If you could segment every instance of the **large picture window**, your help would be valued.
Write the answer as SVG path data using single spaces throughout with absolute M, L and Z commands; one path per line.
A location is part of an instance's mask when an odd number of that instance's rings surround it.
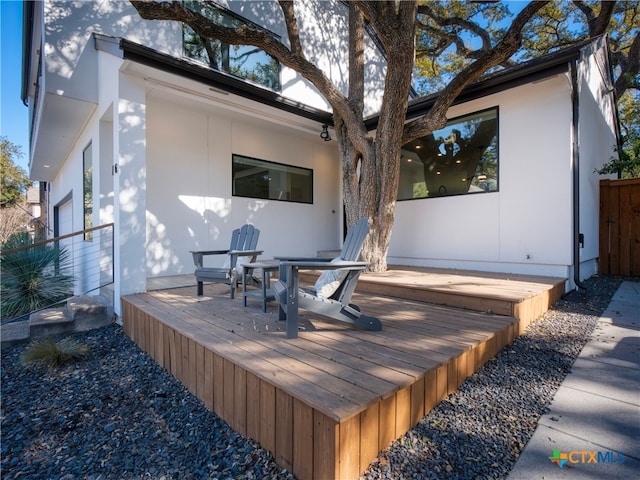
M 404 146 L 402 152 L 398 200 L 404 200 L 452 195 L 493 192 L 498 190 L 498 108 L 488 110 L 450 120 L 445 127 Z
M 303 203 L 313 203 L 313 170 L 305 168 L 276 163 L 234 154 L 232 157 L 233 195 L 236 196 Z
M 207 39 L 202 37 L 189 26 L 185 24 L 183 28 L 183 42 L 184 52 L 186 56 L 206 64 L 213 69 L 233 75 L 242 79 L 251 81 L 276 91 L 280 91 L 280 63 L 264 51 L 254 46 L 233 45 L 227 44 L 215 39 Z M 218 25 L 235 28 L 246 24 L 265 31 L 279 40 L 278 36 L 230 11 L 209 2 L 197 1 L 185 1 L 185 5 L 191 10 L 200 14 L 214 21 Z

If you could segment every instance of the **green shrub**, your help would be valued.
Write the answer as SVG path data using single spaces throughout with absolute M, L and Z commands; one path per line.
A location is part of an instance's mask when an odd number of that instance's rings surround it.
M 21 359 L 24 364 L 34 363 L 47 366 L 51 368 L 60 366 L 69 362 L 82 359 L 90 353 L 89 347 L 83 344 L 78 343 L 69 337 L 56 342 L 49 338 L 41 340 L 37 340 L 30 343 L 23 353 Z
M 40 309 L 52 306 L 72 296 L 73 292 L 73 277 L 70 273 L 70 256 L 66 248 L 53 244 L 45 244 L 3 255 L 0 260 L 0 265 L 2 280 L 0 287 L 0 302 L 1 316 L 3 320 L 23 316 Z M 31 243 L 27 236 L 22 233 L 11 237 L 2 247 L 3 251 L 14 249 Z
M 640 141 L 636 141 L 636 145 L 631 145 L 625 149 L 613 148 L 618 153 L 618 157 L 611 157 L 609 162 L 605 163 L 600 169 L 597 169 L 593 172 L 602 175 L 617 174 L 619 178 L 625 179 L 636 178 L 640 176 Z

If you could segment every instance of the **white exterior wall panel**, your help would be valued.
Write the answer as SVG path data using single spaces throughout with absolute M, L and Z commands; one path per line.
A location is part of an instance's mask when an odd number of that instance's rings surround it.
M 580 177 L 580 232 L 584 234 L 585 241 L 584 247 L 580 249 L 580 279 L 583 280 L 598 272 L 597 260 L 599 253 L 599 180 L 603 177 L 594 172 L 616 155 L 615 106 L 611 90 L 613 86 L 603 77 L 608 66 L 602 50 L 586 58 L 579 64 L 578 77 L 580 88 L 580 125 L 579 129 Z
M 71 194 L 73 199 L 73 204 L 74 231 L 82 230 L 83 226 L 83 151 L 97 136 L 95 135 L 97 126 L 93 122 L 89 122 L 85 129 L 79 134 L 78 139 L 53 181 L 50 184 L 50 200 L 49 202 L 51 207 L 57 206 L 67 195 Z
M 197 222 L 201 214 L 212 216 L 207 206 L 196 204 L 194 199 L 206 199 L 208 190 L 207 141 L 208 133 L 206 114 L 196 111 L 185 110 L 174 104 L 164 104 L 147 97 L 148 119 L 147 128 L 147 159 L 146 266 L 147 276 L 157 276 L 167 272 L 184 273 L 183 265 L 190 257 L 188 250 L 211 248 L 193 244 L 193 237 L 206 239 L 206 230 Z M 218 248 L 229 248 L 225 245 Z
M 94 47 L 92 33 L 98 33 L 118 37 L 122 37 L 168 54 L 180 57 L 182 50 L 182 28 L 179 22 L 149 21 L 143 20 L 127 0 L 72 2 L 66 0 L 44 1 L 46 70 L 48 79 L 47 90 L 51 92 L 60 91 L 68 94 L 70 88 L 86 95 L 77 98 L 95 101 L 97 94 L 97 84 L 85 80 L 94 78 L 96 64 L 95 59 L 97 55 Z
M 44 12 L 45 24 L 56 28 L 45 28 L 44 50 L 46 54 L 47 91 L 63 95 L 72 93 L 74 98 L 92 102 L 96 101 L 98 93 L 97 86 L 91 79 L 96 68 L 96 55 L 91 34 L 96 33 L 123 38 L 178 58 L 182 58 L 182 26 L 180 22 L 143 20 L 127 0 L 74 2 L 71 9 L 68 0 L 44 1 Z M 303 24 L 300 31 L 302 45 L 308 58 L 313 59 L 343 94 L 348 91 L 348 71 L 344 68 L 348 65 L 347 10 L 340 2 L 317 1 L 296 3 L 296 13 Z M 262 25 L 280 37 L 284 44 L 288 45 L 288 38 L 281 11 L 274 1 L 230 1 L 220 3 L 248 20 Z M 282 95 L 316 108 L 331 110 L 330 106 L 317 89 L 293 70 L 282 67 Z M 370 75 L 367 79 L 366 109 L 365 114 L 373 114 L 378 111 L 383 89 L 381 72 L 385 67 L 386 61 L 368 36 L 366 52 Z
M 146 205 L 147 215 L 147 275 L 151 277 L 192 272 L 194 268 L 190 250 L 227 249 L 232 230 L 249 221 L 262 231 L 258 247 L 264 251 L 263 258 L 279 255 L 314 255 L 318 249 L 337 248 L 340 244 L 340 170 L 337 165 L 335 143 L 326 143 L 311 135 L 287 133 L 280 127 L 248 117 L 234 116 L 213 107 L 197 110 L 183 106 L 178 102 L 151 96 L 148 100 L 147 147 L 148 152 Z M 314 204 L 307 204 L 237 197 L 232 197 L 232 153 L 275 162 L 314 169 Z M 225 259 L 213 257 L 205 260 L 222 263 Z
M 142 21 L 127 0 L 96 2 L 46 2 L 36 10 L 45 14 L 44 47 L 46 68 L 38 101 L 47 121 L 42 133 L 36 123 L 35 156 L 39 174 L 49 171 L 51 206 L 60 205 L 70 194 L 74 204 L 63 215 L 76 221 L 75 230 L 82 228 L 82 150 L 92 141 L 94 169 L 94 225 L 114 220 L 116 228 L 114 297 L 145 290 L 147 277 L 193 272 L 191 249 L 227 248 L 231 230 L 248 221 L 262 230 L 259 246 L 267 257 L 282 255 L 309 256 L 340 247 L 342 232 L 341 171 L 336 142 L 324 142 L 319 139 L 320 124 L 246 99 L 214 91 L 196 82 L 119 58 L 117 52 L 95 51 L 91 32 L 120 36 L 178 58 L 182 57 L 182 28 L 178 22 Z M 571 277 L 573 257 L 572 128 L 570 75 L 561 74 L 452 107 L 447 115 L 452 118 L 490 108 L 499 107 L 499 192 L 398 202 L 388 263 L 549 275 Z M 582 279 L 596 272 L 598 249 L 598 176 L 592 172 L 610 158 L 615 140 L 615 107 L 604 80 L 603 58 L 598 64 L 588 51 L 580 63 L 580 230 L 585 236 L 585 246 L 580 251 Z M 232 157 L 234 153 L 269 161 L 314 169 L 314 204 L 307 204 L 232 197 Z M 345 8 L 341 3 L 316 1 L 296 3 L 296 14 L 305 21 L 301 34 L 305 51 L 344 92 L 348 83 Z M 229 8 L 254 21 L 265 21 L 265 26 L 285 39 L 286 34 L 280 13 L 273 2 L 228 2 Z M 378 110 L 384 79 L 385 62 L 368 38 L 367 50 L 367 114 Z M 282 70 L 283 94 L 313 107 L 329 107 L 313 86 L 286 67 Z
M 448 113 L 451 118 L 493 107 L 499 106 L 499 192 L 406 201 L 397 203 L 396 218 L 389 254 L 389 263 L 551 275 L 566 275 L 567 266 L 571 264 L 572 204 L 571 149 L 567 139 L 571 131 L 571 100 L 567 76 L 559 75 L 544 81 L 525 85 L 454 107 Z
M 500 127 L 500 188 L 501 262 L 524 264 L 523 268 L 528 269 L 527 265 L 545 265 L 566 266 L 571 264 L 572 206 L 571 145 L 567 140 L 570 136 L 572 123 L 570 90 L 568 80 L 563 74 L 538 83 L 526 85 L 506 92 L 501 96 Z

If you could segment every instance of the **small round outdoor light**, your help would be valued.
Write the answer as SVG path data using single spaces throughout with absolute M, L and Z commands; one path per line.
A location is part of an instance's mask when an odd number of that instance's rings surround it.
M 322 131 L 320 135 L 321 138 L 325 141 L 331 141 L 332 139 L 328 131 L 328 126 L 329 125 L 325 124 L 323 125 L 322 126 Z

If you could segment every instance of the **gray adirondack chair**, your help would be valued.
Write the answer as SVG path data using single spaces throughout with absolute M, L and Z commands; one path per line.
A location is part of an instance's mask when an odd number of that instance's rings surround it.
M 197 281 L 197 296 L 203 296 L 203 283 L 222 283 L 230 285 L 231 290 L 230 295 L 233 300 L 241 275 L 238 263 L 248 263 L 255 262 L 257 256 L 263 253 L 256 249 L 260 231 L 252 225 L 247 224 L 233 231 L 229 249 L 225 250 L 191 251 L 196 268 L 194 274 Z M 203 257 L 210 255 L 226 255 L 227 259 L 222 267 L 203 267 Z
M 275 298 L 279 305 L 279 318 L 286 321 L 286 338 L 296 338 L 298 334 L 298 307 L 315 312 L 334 319 L 374 331 L 381 331 L 382 325 L 378 318 L 362 314 L 358 307 L 349 302 L 355 290 L 360 273 L 367 267 L 367 263 L 357 261 L 369 229 L 367 218 L 362 218 L 349 229 L 340 256 L 335 258 L 277 257 L 280 261 L 279 280 L 272 285 Z M 300 270 L 324 270 L 313 291 L 298 288 L 298 274 Z M 325 288 L 331 283 L 330 289 Z

